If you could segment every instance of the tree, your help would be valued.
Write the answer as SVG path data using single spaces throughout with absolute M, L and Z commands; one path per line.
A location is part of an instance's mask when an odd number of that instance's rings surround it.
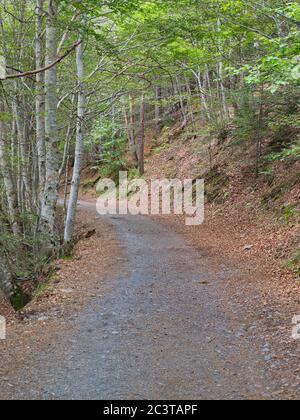
M 64 237 L 65 244 L 70 244 L 73 234 L 76 211 L 80 182 L 80 175 L 82 163 L 84 144 L 84 133 L 83 135 L 84 127 L 85 105 L 86 100 L 85 96 L 84 71 L 83 44 L 81 43 L 77 46 L 76 59 L 78 82 L 78 96 L 77 119 L 76 141 L 75 152 L 75 161 L 74 165 L 70 196 L 68 205 Z
M 41 227 L 42 231 L 50 235 L 53 241 L 55 234 L 55 217 L 58 194 L 59 172 L 59 159 L 57 115 L 57 107 L 58 103 L 57 96 L 57 72 L 56 65 L 45 72 L 45 134 L 46 156 L 46 173 L 44 194 L 41 212 Z M 58 47 L 56 25 L 57 7 L 56 0 L 48 0 L 46 32 L 46 65 L 49 65 L 55 61 Z

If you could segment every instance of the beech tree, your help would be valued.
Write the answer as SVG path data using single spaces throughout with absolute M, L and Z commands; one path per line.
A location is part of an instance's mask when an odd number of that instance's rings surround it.
M 70 195 L 65 226 L 64 240 L 67 245 L 71 242 L 73 234 L 77 203 L 80 184 L 80 174 L 82 167 L 82 162 L 84 147 L 84 127 L 85 105 L 86 100 L 85 96 L 84 73 L 83 43 L 82 42 L 77 46 L 76 56 L 76 60 L 78 83 L 78 97 L 76 134 L 75 157 L 71 187 Z

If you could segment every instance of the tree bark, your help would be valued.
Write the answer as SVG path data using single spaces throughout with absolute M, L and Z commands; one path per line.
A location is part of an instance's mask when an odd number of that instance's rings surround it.
M 86 101 L 85 95 L 84 74 L 83 46 L 81 42 L 76 51 L 76 61 L 79 90 L 78 95 L 77 127 L 76 137 L 75 160 L 69 200 L 65 227 L 64 240 L 65 244 L 69 244 L 72 239 L 74 228 L 80 181 L 80 174 L 82 165 L 82 161 L 84 144 L 84 135 L 83 131 L 84 127 L 85 105 Z
M 20 161 L 21 169 L 22 180 L 24 191 L 24 199 L 25 201 L 24 206 L 27 211 L 32 211 L 32 191 L 31 178 L 29 172 L 29 145 L 27 141 L 27 136 L 24 119 L 21 110 L 18 100 L 18 98 L 16 98 L 13 103 L 13 113 L 16 124 L 17 129 L 18 141 L 20 147 L 20 151 L 21 163 Z M 16 84 L 16 90 L 18 87 Z
M 155 122 L 156 136 L 160 136 L 159 135 L 161 131 L 161 107 L 160 103 L 162 96 L 162 91 L 161 87 L 157 86 L 155 89 Z
M 138 151 L 139 171 L 141 176 L 144 175 L 145 170 L 144 165 L 144 156 L 145 136 L 145 101 L 144 96 L 143 94 L 141 98 L 140 111 L 140 124 L 138 140 Z
M 55 234 L 55 217 L 58 195 L 59 173 L 59 149 L 57 121 L 57 72 L 55 66 L 47 70 L 45 74 L 45 134 L 46 156 L 46 174 L 43 205 L 41 211 L 41 227 L 42 231 L 50 236 L 53 241 Z M 55 61 L 57 52 L 57 33 L 55 23 L 57 12 L 56 0 L 48 0 L 48 9 L 46 31 L 46 66 Z
M 128 132 L 128 137 L 129 149 L 132 162 L 135 168 L 139 167 L 138 166 L 138 159 L 136 150 L 135 137 L 134 123 L 133 106 L 133 101 L 131 96 L 130 95 L 129 102 L 130 102 L 129 119 L 127 113 L 125 106 L 124 109 L 124 115 L 126 128 Z
M 220 89 L 221 103 L 223 115 L 223 120 L 228 120 L 229 116 L 228 107 L 227 109 L 226 93 L 223 78 L 223 64 L 222 60 L 220 60 L 217 67 L 218 76 Z M 221 32 L 221 22 L 219 18 L 218 21 L 218 32 Z M 219 44 L 219 48 L 221 51 L 221 43 L 217 43 Z
M 203 84 L 201 78 L 201 73 L 199 68 L 198 71 L 192 71 L 197 81 L 198 90 L 200 95 L 202 106 L 203 107 L 202 110 L 205 117 L 205 120 L 206 118 L 209 122 L 211 119 L 211 117 L 206 95 Z
M 73 116 L 75 111 L 76 101 L 75 102 L 76 97 L 73 93 L 71 100 L 71 111 L 70 113 L 68 126 L 66 134 L 66 139 L 64 147 L 63 157 L 59 172 L 59 178 L 61 178 L 65 171 L 69 155 L 71 139 L 74 133 L 73 122 Z
M 11 276 L 6 266 L 5 260 L 0 255 L 0 288 L 9 299 L 13 294 L 13 284 Z
M 0 166 L 5 188 L 5 190 L 8 206 L 9 216 L 12 228 L 12 230 L 15 235 L 19 235 L 21 232 L 21 227 L 18 220 L 18 198 L 16 193 L 16 189 L 14 184 L 12 175 L 10 162 L 7 161 L 7 149 L 5 140 L 4 123 L 0 117 Z M 2 103 L 2 98 L 0 98 L 0 113 L 4 112 L 4 107 Z
M 43 73 L 38 73 L 36 76 L 36 140 L 38 159 L 39 185 L 39 195 L 40 207 L 44 201 L 44 196 L 46 173 L 46 157 L 45 134 L 45 115 L 44 117 L 45 109 L 44 86 L 44 77 Z M 43 11 L 44 0 L 36 0 L 36 35 L 35 48 L 36 68 L 41 68 L 43 58 L 42 54 L 43 50 L 42 34 L 43 30 L 42 9 Z

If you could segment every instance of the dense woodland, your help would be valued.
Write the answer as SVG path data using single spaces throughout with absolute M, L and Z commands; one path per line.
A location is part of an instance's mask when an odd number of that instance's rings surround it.
M 232 131 L 236 140 L 250 147 L 256 146 L 255 165 L 258 177 L 263 150 L 263 143 L 266 138 L 274 139 L 273 152 L 269 158 L 274 160 L 300 156 L 300 146 L 297 142 L 300 130 L 300 5 L 299 1 L 277 0 L 114 0 L 0 0 L 0 284 L 7 296 L 16 296 L 19 285 L 24 281 L 36 282 L 43 268 L 51 259 L 72 246 L 81 170 L 89 164 L 102 176 L 110 176 L 124 168 L 143 175 L 145 136 L 149 132 L 158 137 L 167 125 L 181 131 L 187 127 L 196 138 L 200 127 L 205 126 L 209 132 L 224 139 Z M 130 157 L 130 163 L 123 158 L 127 153 Z

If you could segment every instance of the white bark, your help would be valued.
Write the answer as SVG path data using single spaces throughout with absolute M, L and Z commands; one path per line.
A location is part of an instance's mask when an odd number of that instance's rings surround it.
M 59 149 L 57 119 L 57 70 L 55 65 L 45 72 L 45 133 L 46 155 L 46 174 L 44 194 L 44 198 L 41 211 L 41 229 L 52 237 L 54 237 L 56 208 L 58 196 L 59 174 Z M 54 62 L 57 54 L 57 33 L 55 25 L 55 20 L 57 12 L 56 0 L 48 0 L 48 4 L 46 32 L 46 66 Z
M 84 144 L 84 135 L 83 131 L 85 111 L 85 102 L 86 104 L 84 81 L 84 71 L 83 48 L 82 42 L 77 48 L 76 53 L 76 60 L 79 90 L 78 93 L 77 126 L 76 136 L 75 159 L 72 180 L 66 220 L 65 229 L 64 240 L 66 244 L 70 243 L 73 235 L 74 227 L 80 182 L 80 177 Z
M 44 115 L 45 111 L 44 104 L 45 100 L 44 95 L 44 77 L 43 73 L 38 73 L 36 76 L 36 141 L 38 158 L 39 186 L 39 195 L 40 207 L 44 201 L 44 195 L 46 172 L 46 158 L 45 135 L 45 119 Z M 43 30 L 42 13 L 44 2 L 44 0 L 36 0 L 36 37 L 35 46 L 36 68 L 41 68 L 43 64 L 43 58 L 42 35 Z
M 63 157 L 59 172 L 59 176 L 60 180 L 63 174 L 66 169 L 68 158 L 69 157 L 70 145 L 71 139 L 74 133 L 73 122 L 73 117 L 75 109 L 74 105 L 75 103 L 75 96 L 73 93 L 71 100 L 71 105 L 72 103 L 71 109 L 67 131 L 66 136 L 66 141 L 65 141 Z
M 155 89 L 155 102 L 156 100 L 155 107 L 155 121 L 156 131 L 156 135 L 159 136 L 161 129 L 161 107 L 160 103 L 162 98 L 162 88 L 158 86 Z
M 211 117 L 209 107 L 207 101 L 206 95 L 204 90 L 201 78 L 201 73 L 199 68 L 197 72 L 193 70 L 192 71 L 192 72 L 195 77 L 197 81 L 198 88 L 200 95 L 204 113 L 209 122 L 211 119 Z
M 13 178 L 11 173 L 10 162 L 7 161 L 7 151 L 6 143 L 4 137 L 5 136 L 4 129 L 4 124 L 0 117 L 0 168 L 4 183 L 6 196 L 8 205 L 9 217 L 11 222 L 13 233 L 16 235 L 20 234 L 21 230 L 20 226 L 18 222 L 18 200 L 14 183 Z M 0 113 L 3 112 L 3 107 L 0 101 Z
M 13 294 L 13 285 L 11 275 L 7 269 L 6 264 L 3 258 L 0 255 L 0 288 L 4 293 L 7 297 L 11 297 Z
M 138 166 L 138 159 L 136 150 L 135 137 L 134 124 L 133 107 L 132 98 L 131 96 L 129 97 L 130 103 L 129 118 L 127 112 L 125 105 L 123 111 L 124 111 L 124 115 L 125 123 L 128 134 L 128 141 L 130 154 L 133 165 L 136 167 Z
M 20 153 L 21 161 L 20 163 L 21 167 L 21 173 L 24 192 L 25 203 L 24 203 L 26 210 L 31 211 L 32 197 L 32 192 L 31 181 L 29 173 L 29 144 L 27 144 L 27 139 L 25 127 L 24 122 L 24 118 L 22 118 L 21 111 L 20 107 L 18 103 L 18 99 L 16 98 L 13 103 L 13 113 L 16 124 L 18 141 L 20 149 Z M 18 89 L 18 85 L 16 83 L 16 89 Z
M 221 96 L 222 110 L 224 114 L 224 116 L 223 114 L 225 120 L 228 119 L 229 115 L 228 108 L 227 110 L 226 94 L 225 87 L 223 81 L 223 63 L 221 59 L 220 62 L 218 64 L 217 70 L 218 74 L 220 89 Z M 218 21 L 218 32 L 221 32 L 221 22 L 219 18 Z M 221 52 L 221 45 L 219 42 L 219 48 Z
M 3 81 L 6 77 L 6 60 L 4 56 L 2 55 L 0 55 L 0 79 L 3 79 Z
M 144 160 L 145 137 L 145 99 L 144 94 L 142 94 L 140 108 L 140 124 L 138 140 L 138 151 L 139 169 L 140 175 L 143 176 L 145 171 Z

